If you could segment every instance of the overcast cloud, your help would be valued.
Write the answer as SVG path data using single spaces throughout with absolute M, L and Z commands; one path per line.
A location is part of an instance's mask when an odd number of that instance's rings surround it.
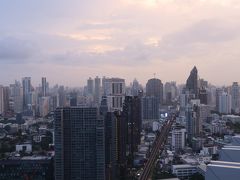
M 85 1 L 67 0 L 44 0 L 40 1 L 24 0 L 2 0 L 0 4 L 0 72 L 1 80 L 0 84 L 10 84 L 16 79 L 20 79 L 24 76 L 32 76 L 35 84 L 39 84 L 41 76 L 46 76 L 51 83 L 59 83 L 74 86 L 84 85 L 89 76 L 103 75 L 126 78 L 128 82 L 136 77 L 143 84 L 156 73 L 163 82 L 175 80 L 179 83 L 185 82 L 190 70 L 195 64 L 198 68 L 200 76 L 217 85 L 229 84 L 233 81 L 239 81 L 240 73 L 239 69 L 240 65 L 239 57 L 240 39 L 240 1 L 236 0 L 91 0 Z

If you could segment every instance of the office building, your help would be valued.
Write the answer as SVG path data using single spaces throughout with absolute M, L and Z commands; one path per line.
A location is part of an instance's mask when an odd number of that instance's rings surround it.
M 53 159 L 52 157 L 40 156 L 27 156 L 25 157 L 16 157 L 3 160 L 0 160 L 0 179 L 3 180 L 24 180 L 22 179 L 31 180 L 53 180 L 54 178 L 54 174 Z
M 220 97 L 224 91 L 222 90 L 224 89 L 218 88 L 216 90 L 216 111 L 219 111 L 220 109 L 220 101 L 219 103 Z
M 5 87 L 0 85 L 0 114 L 6 114 L 10 109 L 9 101 L 10 101 L 9 97 L 10 93 L 9 87 Z
M 42 77 L 42 88 L 41 86 L 42 90 L 42 95 L 43 97 L 47 96 L 47 84 L 46 77 Z
M 222 92 L 219 97 L 219 110 L 217 110 L 221 113 L 225 114 L 229 114 L 231 113 L 232 105 L 232 98 L 230 94 L 226 92 Z
M 92 78 L 90 77 L 87 81 L 87 93 L 89 96 L 93 96 L 94 94 L 94 82 Z
M 176 82 L 166 82 L 164 88 L 164 92 L 165 96 L 164 96 L 166 104 L 172 104 L 172 100 L 174 100 L 177 96 L 177 89 Z
M 202 131 L 202 123 L 200 117 L 200 100 L 191 100 L 191 102 L 187 107 L 185 112 L 187 127 L 187 137 L 189 141 L 193 141 L 191 140 L 193 139 L 191 138 L 200 136 L 200 135 Z
M 12 84 L 10 87 L 10 97 L 12 98 L 13 102 L 13 109 L 15 113 L 19 113 L 23 111 L 23 89 L 20 82 L 16 81 L 15 80 L 15 84 Z
M 160 109 L 159 100 L 157 97 L 151 97 L 145 96 L 147 97 L 142 97 L 142 122 L 143 124 L 148 123 L 150 123 L 156 120 L 159 120 L 160 116 L 159 107 Z
M 105 94 L 107 98 L 108 108 L 109 111 L 115 111 L 122 110 L 122 108 L 125 96 L 125 81 L 124 79 L 116 78 L 106 78 L 104 81 Z
M 184 128 L 179 127 L 175 127 L 172 131 L 171 146 L 172 150 L 176 152 L 183 150 L 185 147 L 186 133 L 186 129 Z
M 200 103 L 203 104 L 207 105 L 208 103 L 208 94 L 206 89 L 200 89 L 199 91 L 199 95 Z
M 4 87 L 2 86 L 0 86 L 0 114 L 3 114 L 4 112 Z
M 31 102 L 32 98 L 31 95 L 32 97 L 31 91 L 32 93 L 31 77 L 25 77 L 22 79 L 23 95 L 23 103 L 24 109 L 27 109 L 30 105 L 31 107 L 32 102 L 32 100 Z
M 239 86 L 237 82 L 233 82 L 231 90 L 232 104 L 232 108 L 233 112 L 239 113 L 240 107 L 240 101 L 239 103 L 240 99 L 239 99 L 240 97 Z
M 163 102 L 163 85 L 160 79 L 152 78 L 154 79 L 149 79 L 146 85 L 146 96 L 151 97 L 155 97 L 159 99 L 159 103 L 162 104 Z
M 70 106 L 77 106 L 78 102 L 78 96 L 77 92 L 74 91 L 70 93 L 69 99 L 70 103 L 69 101 Z
M 126 96 L 125 99 L 123 107 L 122 116 L 124 122 L 127 122 L 128 125 L 127 130 L 127 151 L 129 155 L 129 158 L 131 162 L 131 166 L 133 166 L 134 154 L 138 149 L 138 145 L 140 144 L 141 138 L 142 121 L 141 114 L 141 100 L 139 97 L 135 96 L 136 97 L 130 96 Z
M 98 106 L 100 104 L 101 98 L 101 79 L 97 76 L 94 81 L 95 82 L 94 87 L 94 101 Z
M 173 174 L 179 178 L 180 179 L 190 179 L 188 178 L 197 172 L 197 166 L 188 164 L 181 164 L 179 165 L 172 165 L 172 174 Z
M 55 112 L 55 179 L 58 180 L 105 180 L 105 166 L 104 129 L 104 125 L 103 118 L 99 117 L 98 109 L 94 107 L 66 107 L 64 108 L 57 108 Z
M 190 74 L 190 75 L 187 80 L 186 85 L 186 89 L 191 93 L 195 95 L 195 98 L 198 98 L 199 87 L 198 86 L 198 71 L 195 65 Z
M 138 81 L 136 80 L 138 79 L 134 79 L 133 83 L 132 81 L 131 94 L 133 96 L 138 96 L 140 91 L 142 91 L 142 89 Z

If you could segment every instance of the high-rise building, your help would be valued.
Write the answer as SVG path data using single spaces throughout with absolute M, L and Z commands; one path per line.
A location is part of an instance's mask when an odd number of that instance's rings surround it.
M 186 133 L 186 129 L 179 127 L 175 127 L 172 131 L 171 147 L 173 151 L 177 152 L 184 149 L 185 147 Z
M 90 77 L 87 81 L 87 91 L 88 95 L 92 95 L 93 97 L 94 93 L 94 82 L 92 78 Z
M 232 101 L 231 95 L 226 92 L 222 92 L 219 97 L 219 110 L 217 110 L 221 113 L 225 114 L 229 114 L 231 113 L 232 105 L 231 99 Z
M 173 99 L 175 99 L 177 96 L 177 89 L 176 82 L 166 82 L 164 88 L 165 100 L 166 104 L 171 104 Z
M 42 90 L 42 95 L 43 97 L 47 96 L 47 84 L 46 77 L 42 77 L 42 88 L 41 86 Z
M 223 89 L 219 88 L 217 88 L 216 91 L 216 111 L 219 111 L 220 107 L 220 102 L 219 101 L 220 97 L 222 94 L 223 93 Z
M 9 87 L 5 87 L 1 85 L 0 86 L 0 114 L 3 114 L 9 111 L 10 110 L 9 99 L 10 92 Z
M 101 100 L 101 79 L 97 76 L 94 81 L 95 81 L 94 90 L 94 100 L 97 105 L 99 105 Z
M 134 96 L 138 96 L 140 91 L 141 91 L 141 87 L 138 81 L 136 80 L 138 79 L 134 79 L 133 83 L 132 84 L 131 91 L 131 95 Z
M 124 79 L 116 78 L 107 78 L 109 79 L 105 79 L 104 87 L 105 89 L 105 94 L 107 97 L 107 99 L 109 111 L 122 110 L 122 108 L 125 96 L 125 81 Z
M 231 91 L 232 101 L 232 110 L 237 113 L 239 113 L 240 107 L 240 101 L 239 103 L 240 99 L 239 99 L 240 97 L 239 86 L 237 82 L 233 82 Z
M 186 118 L 187 128 L 187 137 L 189 141 L 191 141 L 193 137 L 199 137 L 201 135 L 202 129 L 202 124 L 200 116 L 200 100 L 198 99 L 194 100 L 191 100 L 191 103 L 187 106 L 185 114 Z
M 3 114 L 4 112 L 4 87 L 2 86 L 0 86 L 0 114 Z
M 66 105 L 66 96 L 64 88 L 64 86 L 60 86 L 58 90 L 58 92 L 57 99 L 58 97 L 57 103 L 58 101 L 57 107 L 60 106 L 61 107 L 65 107 Z
M 29 104 L 30 106 L 32 102 L 31 101 L 31 96 L 32 96 L 31 94 L 32 90 L 31 81 L 31 77 L 25 77 L 22 79 L 23 95 L 23 105 L 25 109 L 28 108 Z
M 57 108 L 55 112 L 55 179 L 58 180 L 105 180 L 105 165 L 104 132 L 104 125 L 103 118 L 99 117 L 98 109 L 94 107 L 66 107 L 64 108 Z
M 159 110 L 160 106 L 159 105 L 159 99 L 156 97 L 151 97 L 147 96 L 142 98 L 142 122 L 143 124 L 155 121 L 155 120 L 159 120 L 160 115 Z
M 187 80 L 186 84 L 186 88 L 190 93 L 195 94 L 195 98 L 198 98 L 198 93 L 199 89 L 198 84 L 198 71 L 196 67 L 195 65 L 190 74 L 190 75 Z
M 78 100 L 78 97 L 77 92 L 71 92 L 70 95 L 70 106 L 77 106 L 78 102 L 77 98 Z
M 199 90 L 199 97 L 201 104 L 203 104 L 207 105 L 208 103 L 208 95 L 207 90 L 202 88 L 202 89 Z
M 127 147 L 126 149 L 127 141 L 127 128 L 128 126 L 125 118 L 122 117 L 122 113 L 119 111 L 112 112 L 108 111 L 107 98 L 108 97 L 104 96 L 103 95 L 100 108 L 100 112 L 103 116 L 104 114 L 105 134 L 105 154 L 106 180 L 113 180 L 124 179 L 126 178 L 127 162 L 126 153 Z
M 39 101 L 39 112 L 41 117 L 44 117 L 48 115 L 50 111 L 50 97 L 41 97 Z
M 14 84 L 10 87 L 11 89 L 11 96 L 13 100 L 13 109 L 15 113 L 19 113 L 23 111 L 23 89 L 20 82 L 16 81 L 15 80 L 15 84 Z
M 163 102 L 163 85 L 160 79 L 153 78 L 153 79 L 148 80 L 147 84 L 146 85 L 146 96 L 147 96 L 151 97 L 149 96 L 155 97 L 159 99 L 159 103 L 162 104 Z
M 129 156 L 129 161 L 131 161 L 131 165 L 133 168 L 133 163 L 135 151 L 136 153 L 138 149 L 138 145 L 140 144 L 141 138 L 142 121 L 141 114 L 141 100 L 138 96 L 132 97 L 134 96 L 126 96 L 124 102 L 122 115 L 123 121 L 127 122 L 128 125 L 127 130 L 127 144 L 128 148 L 127 149 Z

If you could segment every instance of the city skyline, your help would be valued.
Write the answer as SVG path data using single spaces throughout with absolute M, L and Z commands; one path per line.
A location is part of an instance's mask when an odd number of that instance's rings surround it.
M 206 79 L 213 84 L 220 85 L 231 85 L 233 81 L 239 81 L 236 77 L 240 74 L 238 68 L 240 64 L 238 59 L 239 55 L 238 45 L 240 44 L 239 20 L 240 14 L 240 2 L 235 0 L 185 0 L 181 1 L 175 0 L 126 0 L 112 1 L 108 0 L 74 1 L 54 0 L 50 1 L 35 1 L 25 0 L 20 2 L 16 1 L 0 1 L 0 64 L 2 68 L 0 74 L 2 78 L 0 84 L 6 85 L 25 76 L 31 76 L 34 84 L 38 85 L 38 78 L 47 77 L 50 83 L 56 82 L 68 86 L 75 86 L 84 85 L 88 77 L 103 76 L 125 78 L 129 83 L 136 77 L 142 85 L 156 73 L 156 77 L 165 82 L 173 80 L 184 84 L 189 72 L 195 64 L 202 78 Z

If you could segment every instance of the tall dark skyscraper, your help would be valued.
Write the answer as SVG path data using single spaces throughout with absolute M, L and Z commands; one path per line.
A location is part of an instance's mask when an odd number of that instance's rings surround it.
M 98 113 L 98 109 L 94 107 L 68 107 L 64 108 L 57 108 L 55 112 L 55 180 L 105 180 L 105 160 L 104 137 L 104 122 L 102 117 L 101 119 Z
M 103 95 L 100 108 L 100 112 L 103 116 L 104 114 L 105 136 L 105 167 L 106 180 L 117 180 L 124 179 L 126 178 L 127 166 L 126 149 L 127 151 L 127 129 L 128 125 L 125 117 L 124 119 L 121 111 L 117 111 L 113 112 L 112 111 L 108 111 L 108 108 L 107 97 Z
M 127 149 L 129 156 L 129 158 L 128 159 L 132 162 L 129 162 L 132 167 L 133 167 L 134 153 L 137 152 L 138 148 L 139 143 L 140 145 L 142 124 L 141 111 L 141 100 L 139 97 L 135 96 L 126 96 L 124 102 L 122 116 L 124 121 L 127 122 L 128 126 L 127 137 L 127 145 L 128 149 Z
M 47 94 L 47 84 L 46 77 L 42 77 L 42 95 L 44 98 Z
M 30 102 L 31 104 L 31 77 L 25 77 L 22 79 L 23 93 L 23 105 L 25 109 L 27 107 Z
M 201 104 L 203 104 L 207 105 L 208 103 L 208 95 L 206 90 L 204 89 L 200 89 L 199 92 L 199 97 Z
M 163 85 L 160 79 L 153 78 L 153 79 L 148 80 L 147 84 L 146 85 L 146 96 L 148 96 L 157 97 L 159 100 L 160 104 L 163 103 Z
M 186 85 L 186 91 L 187 89 L 190 93 L 195 94 L 195 98 L 198 98 L 199 91 L 198 84 L 198 71 L 196 67 L 195 65 L 190 74 L 190 75 L 187 80 Z
M 101 79 L 97 76 L 94 81 L 95 82 L 94 85 L 94 100 L 97 105 L 99 105 L 101 100 Z

